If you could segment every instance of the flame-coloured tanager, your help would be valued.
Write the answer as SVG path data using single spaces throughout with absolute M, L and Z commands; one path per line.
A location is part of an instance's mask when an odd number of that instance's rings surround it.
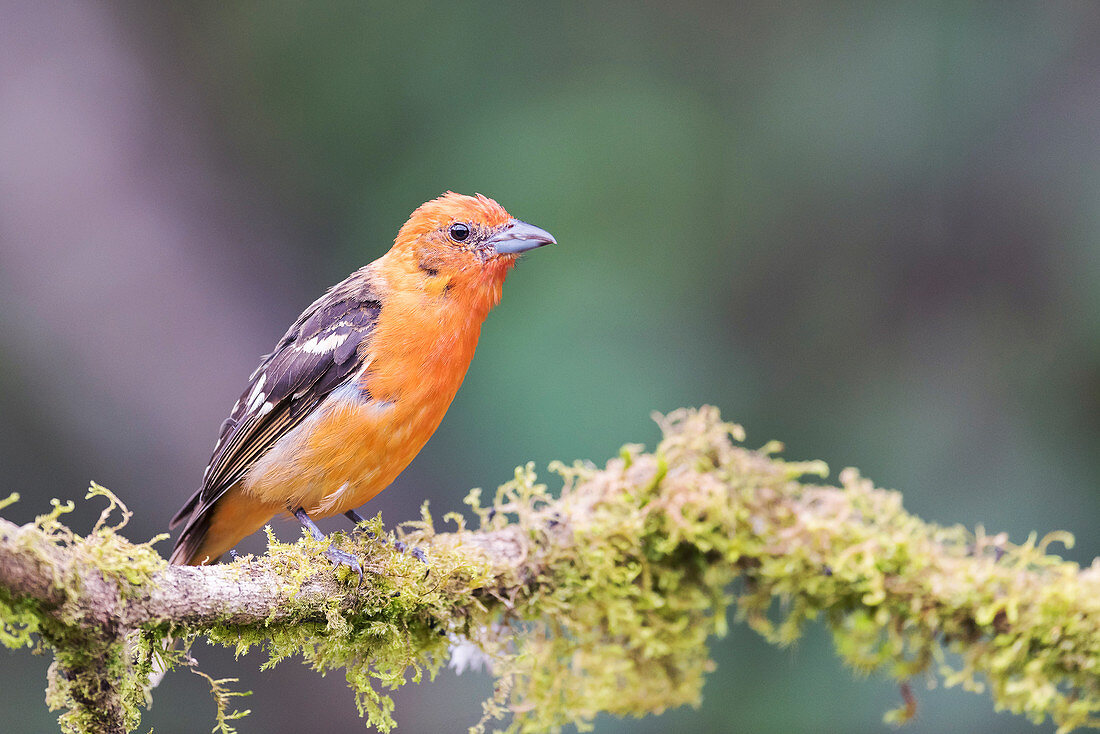
M 513 218 L 491 198 L 448 193 L 419 207 L 400 230 L 390 251 L 331 288 L 304 311 L 250 377 L 249 384 L 224 423 L 200 488 L 170 522 L 184 525 L 170 558 L 172 563 L 198 565 L 216 560 L 279 513 L 292 513 L 317 538 L 320 534 L 310 520 L 343 513 L 359 521 L 354 510 L 388 486 L 418 453 L 440 423 L 464 377 L 473 356 L 483 320 L 500 299 L 504 278 L 522 252 L 556 242 L 547 231 Z M 328 557 L 359 569 L 354 557 L 333 548 Z

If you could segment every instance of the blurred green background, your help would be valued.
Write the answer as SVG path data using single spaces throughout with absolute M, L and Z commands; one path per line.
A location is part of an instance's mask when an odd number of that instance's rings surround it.
M 18 489 L 24 500 L 4 515 L 27 522 L 55 497 L 79 499 L 92 478 L 112 488 L 135 510 L 131 538 L 155 535 L 198 483 L 218 427 L 254 366 L 300 310 L 326 287 L 384 252 L 412 208 L 447 189 L 494 196 L 515 215 L 551 230 L 561 245 L 532 253 L 510 278 L 463 388 L 438 433 L 396 485 L 367 507 L 391 524 L 413 517 L 425 497 L 441 515 L 474 486 L 496 486 L 525 460 L 607 459 L 622 443 L 657 439 L 648 412 L 710 402 L 747 428 L 751 445 L 782 439 L 790 456 L 858 466 L 879 484 L 904 490 L 907 507 L 928 520 L 1007 530 L 1017 542 L 1033 530 L 1069 529 L 1079 542 L 1067 555 L 1087 564 L 1098 553 L 1100 401 L 1100 7 L 1093 3 L 724 3 L 720 2 L 486 3 L 239 2 L 46 4 L 3 0 L 0 11 L 0 495 Z M 600 718 L 597 732 L 873 732 L 900 698 L 895 686 L 857 678 L 838 664 L 820 628 L 791 650 L 772 649 L 740 625 L 711 648 L 717 663 L 701 707 L 631 722 Z M 206 671 L 254 691 L 241 732 L 362 731 L 341 676 L 322 678 L 290 661 L 260 675 L 261 655 L 242 658 L 200 644 L 195 651 Z M 460 732 L 477 719 L 490 679 L 444 672 L 436 682 L 400 691 L 397 716 L 403 732 Z M 1032 732 L 1024 719 L 995 713 L 989 699 L 917 683 L 919 719 L 904 732 Z M 50 731 L 57 721 L 42 705 L 47 658 L 0 650 L 0 707 L 6 732 Z M 206 731 L 214 709 L 201 678 L 180 672 L 166 679 L 142 725 L 161 733 Z M 100 507 L 73 516 L 74 528 L 87 531 Z

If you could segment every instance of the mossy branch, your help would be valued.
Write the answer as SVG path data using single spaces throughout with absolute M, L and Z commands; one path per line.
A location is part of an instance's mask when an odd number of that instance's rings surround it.
M 154 658 L 165 656 L 164 639 L 200 636 L 243 650 L 261 644 L 274 662 L 299 653 L 317 670 L 344 668 L 362 714 L 381 731 L 394 726 L 392 703 L 380 690 L 434 675 L 448 658 L 459 669 L 472 660 L 485 659 L 498 682 L 482 723 L 509 715 L 514 732 L 544 731 L 569 723 L 584 725 L 600 712 L 639 716 L 698 701 L 709 662 L 706 639 L 726 632 L 727 607 L 768 639 L 782 645 L 796 640 L 805 622 L 819 617 L 833 632 L 840 657 L 860 671 L 878 670 L 903 682 L 923 672 L 975 691 L 987 686 L 998 707 L 1059 723 L 1062 730 L 1100 725 L 1100 563 L 1083 570 L 1046 552 L 1049 541 L 1072 542 L 1064 533 L 1014 546 L 1003 536 L 927 524 L 902 510 L 900 494 L 875 488 L 851 469 L 841 472 L 839 487 L 816 485 L 806 478 L 826 475 L 825 465 L 779 460 L 773 444 L 755 452 L 735 445 L 742 433 L 709 408 L 659 418 L 665 436 L 653 454 L 631 445 L 602 469 L 583 464 L 551 466 L 565 481 L 559 496 L 552 495 L 526 466 L 483 507 L 477 490 L 467 500 L 480 521 L 474 530 L 453 512 L 454 532 L 438 532 L 429 513 L 397 533 L 427 553 L 428 565 L 395 549 L 376 519 L 367 533 L 333 538 L 362 556 L 367 577 L 362 586 L 318 556 L 317 542 L 272 543 L 267 555 L 203 568 L 167 566 L 150 546 L 126 542 L 104 517 L 89 537 L 76 536 L 59 522 L 63 507 L 22 528 L 0 519 L 0 641 L 10 646 L 43 644 L 57 656 L 47 697 L 69 732 L 120 732 L 134 728 Z M 898 720 L 913 712 L 908 705 L 890 715 Z M 218 718 L 225 732 L 235 714 Z

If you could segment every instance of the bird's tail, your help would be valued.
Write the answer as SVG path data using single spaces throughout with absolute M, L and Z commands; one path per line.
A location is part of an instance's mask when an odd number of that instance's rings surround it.
M 260 503 L 235 486 L 210 505 L 198 505 L 197 514 L 190 517 L 169 558 L 170 563 L 178 565 L 201 565 L 215 563 L 243 538 L 255 532 L 269 522 L 279 509 Z

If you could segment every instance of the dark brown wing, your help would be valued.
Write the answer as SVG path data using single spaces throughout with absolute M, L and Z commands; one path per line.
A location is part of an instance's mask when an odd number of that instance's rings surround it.
M 250 377 L 248 386 L 223 425 L 210 462 L 204 473 L 202 486 L 170 521 L 171 528 L 186 520 L 186 524 L 176 544 L 197 547 L 205 534 L 214 505 L 235 484 L 243 478 L 260 457 L 315 409 L 331 391 L 351 378 L 363 366 L 360 345 L 370 339 L 382 307 L 381 298 L 372 286 L 369 265 L 331 289 L 304 312 Z

